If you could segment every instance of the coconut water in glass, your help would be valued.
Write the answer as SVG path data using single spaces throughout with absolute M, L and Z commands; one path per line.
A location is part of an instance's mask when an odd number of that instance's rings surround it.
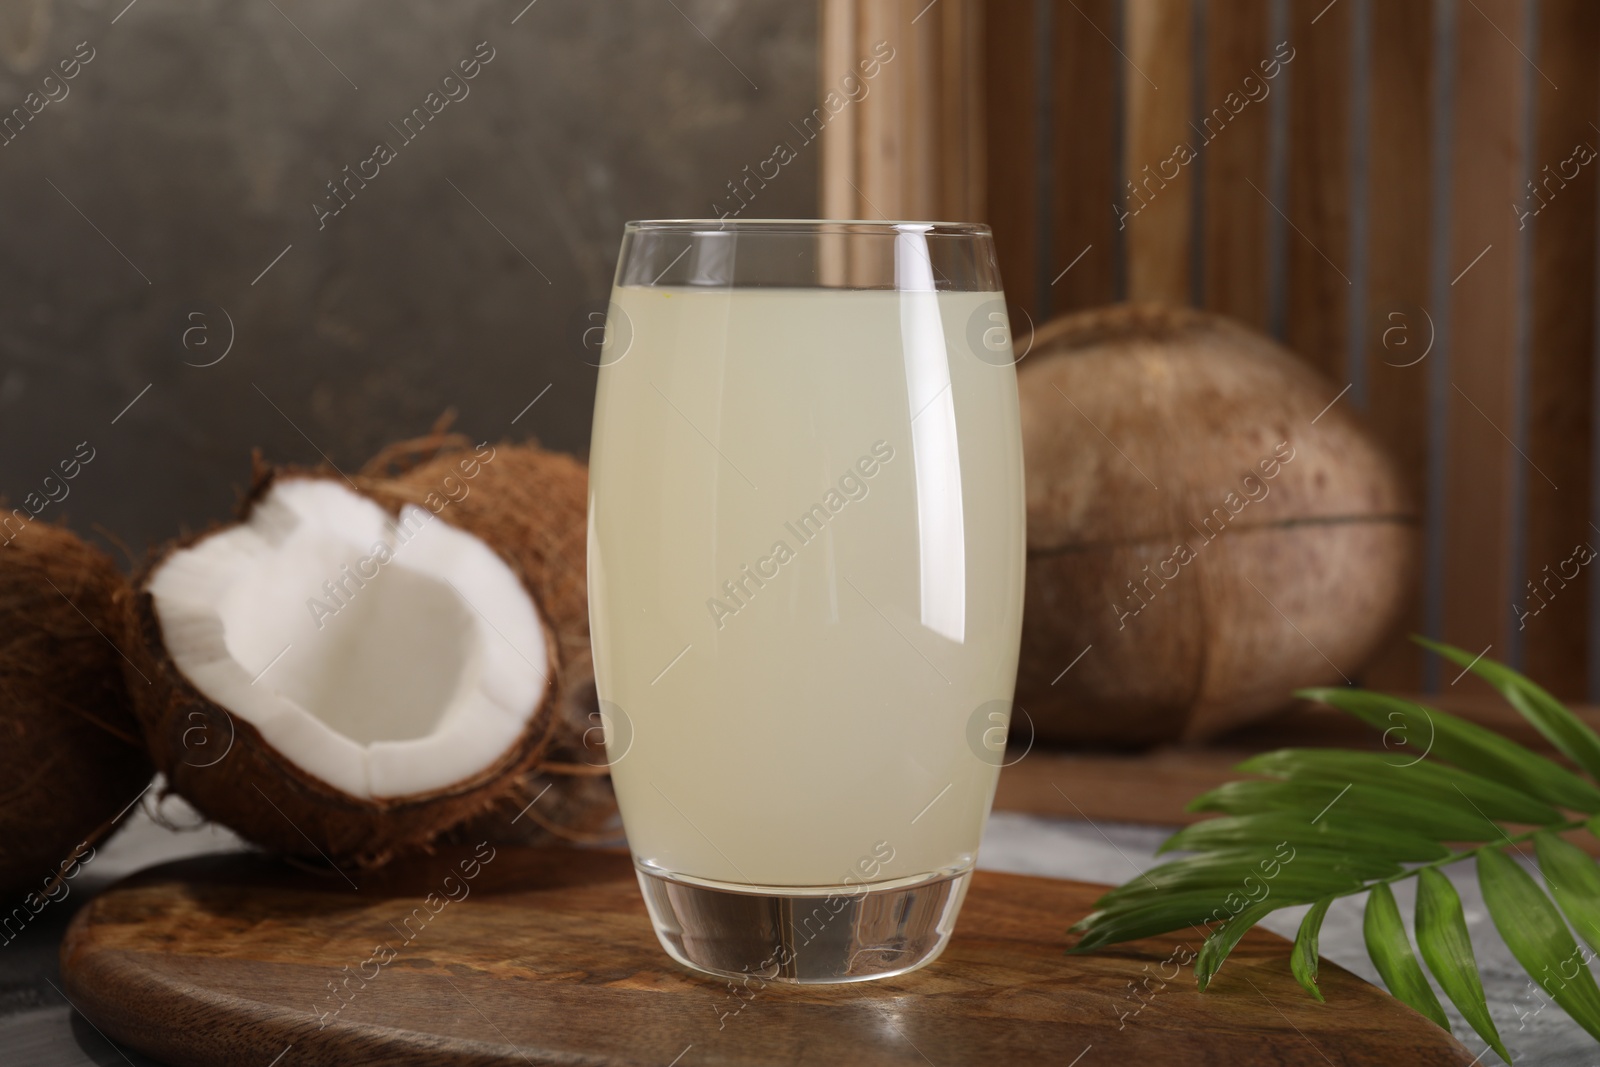
M 1022 466 L 1012 349 L 989 232 L 982 226 L 930 223 L 690 221 L 628 224 L 602 351 L 591 455 L 588 587 L 597 682 L 613 781 L 646 902 L 664 949 L 683 964 L 715 974 L 803 982 L 853 981 L 904 972 L 933 960 L 952 932 L 995 787 L 1017 663 L 1025 555 Z

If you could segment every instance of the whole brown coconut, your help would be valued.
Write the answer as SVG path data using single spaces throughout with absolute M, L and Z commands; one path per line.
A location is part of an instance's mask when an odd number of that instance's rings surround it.
M 582 733 L 569 725 L 588 676 L 583 558 L 586 482 L 584 467 L 569 457 L 515 444 L 471 448 L 458 438 L 437 436 L 388 448 L 354 480 L 323 472 L 260 470 L 242 515 L 247 519 L 276 483 L 292 479 L 318 479 L 354 488 L 393 517 L 410 504 L 477 537 L 508 567 L 535 606 L 546 647 L 543 691 L 524 729 L 490 766 L 446 787 L 402 795 L 355 796 L 312 773 L 268 743 L 258 728 L 204 696 L 169 655 L 149 590 L 152 576 L 171 551 L 141 578 L 131 620 L 142 635 L 134 665 L 155 683 L 137 704 L 154 757 L 173 789 L 207 816 L 276 852 L 326 858 L 340 865 L 375 866 L 397 855 L 423 849 L 448 831 L 507 810 L 506 825 L 530 800 L 523 798 L 529 776 L 558 755 L 553 746 Z M 427 627 L 429 615 L 421 612 L 400 626 Z M 191 539 L 191 546 L 230 528 Z M 415 465 L 418 456 L 432 453 L 434 458 Z
M 1394 625 L 1411 589 L 1417 518 L 1392 464 L 1332 385 L 1276 343 L 1230 320 L 1196 310 L 1120 305 L 1057 319 L 1041 328 L 1018 373 L 1027 491 L 1027 586 L 1017 698 L 1045 740 L 1131 745 L 1209 737 L 1289 704 L 1293 688 L 1353 680 Z
M 10 540 L 0 548 L 0 783 L 0 897 L 9 898 L 27 889 L 39 894 L 62 873 L 62 865 L 105 835 L 145 789 L 153 771 L 130 708 L 121 655 L 120 602 L 127 599 L 128 584 L 108 558 L 63 527 L 35 521 L 16 529 L 13 518 L 3 534 Z

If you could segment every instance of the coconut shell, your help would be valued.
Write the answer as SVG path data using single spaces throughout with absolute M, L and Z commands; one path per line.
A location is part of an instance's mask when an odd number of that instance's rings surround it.
M 104 836 L 149 783 L 152 771 L 130 704 L 119 646 L 127 645 L 119 623 L 130 588 L 110 559 L 63 527 L 33 521 L 0 549 L 0 784 L 0 896 L 8 898 L 26 889 L 39 892 L 62 872 L 62 864 Z
M 1276 343 L 1228 319 L 1191 309 L 1121 306 L 1063 317 L 1042 327 L 1018 373 L 1027 493 L 1027 586 L 1017 698 L 1044 740 L 1131 745 L 1209 737 L 1290 704 L 1293 688 L 1353 680 L 1392 630 L 1413 588 L 1417 530 L 1415 507 L 1393 464 L 1333 385 Z
M 201 538 L 192 538 L 161 553 L 139 580 L 139 595 L 130 598 L 128 626 L 141 637 L 131 666 L 153 681 L 135 705 L 157 764 L 172 788 L 203 814 L 267 849 L 360 867 L 378 866 L 398 855 L 425 849 L 448 830 L 507 811 L 506 823 L 523 808 L 528 775 L 572 736 L 582 737 L 568 725 L 579 714 L 566 682 L 589 679 L 583 557 L 586 473 L 574 459 L 525 447 L 501 445 L 484 461 L 452 439 L 437 436 L 387 449 L 353 484 L 394 516 L 405 503 L 424 507 L 484 540 L 512 568 L 532 596 L 545 623 L 550 679 L 538 711 L 517 743 L 494 766 L 444 790 L 400 798 L 354 798 L 308 774 L 265 743 L 254 728 L 200 694 L 167 655 L 146 583 L 165 556 Z M 276 480 L 288 477 L 340 477 L 328 472 L 263 468 L 260 464 L 242 518 Z M 430 461 L 394 472 L 396 453 L 438 452 Z

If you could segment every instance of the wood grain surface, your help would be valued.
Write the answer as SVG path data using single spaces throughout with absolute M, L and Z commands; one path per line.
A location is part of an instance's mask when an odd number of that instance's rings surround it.
M 1592 452 L 1593 355 L 1595 347 L 1596 240 L 1595 123 L 1600 119 L 1600 66 L 1595 60 L 1600 43 L 1600 7 L 1582 0 L 1548 0 L 1539 7 L 1536 46 L 1541 71 L 1528 74 L 1534 112 L 1528 172 L 1538 191 L 1518 201 L 1518 237 L 1529 243 L 1526 451 L 1531 468 L 1525 473 L 1527 526 L 1521 573 L 1514 573 L 1515 601 L 1532 613 L 1523 632 L 1524 670 L 1554 693 L 1583 693 L 1586 685 L 1587 620 L 1591 611 L 1588 591 L 1562 576 L 1578 543 L 1592 544 L 1590 471 Z M 1536 212 L 1525 219 L 1531 233 L 1523 233 L 1521 212 Z
M 1117 217 L 1123 196 L 1120 153 L 1122 60 L 1111 37 L 1119 33 L 1119 0 L 1053 0 L 1050 19 L 1052 42 L 1048 143 L 1051 156 L 1048 187 L 1051 239 L 1043 279 L 1048 285 L 1047 298 L 1031 311 L 1042 318 L 1116 301 L 1118 292 L 1119 228 Z M 1007 107 L 1005 100 L 991 100 L 990 116 Z M 1002 272 L 1010 296 L 1011 275 Z
M 1133 188 L 1127 191 L 1126 248 L 1127 297 L 1131 300 L 1187 304 L 1193 295 L 1194 168 L 1175 158 L 1175 147 L 1197 139 L 1189 123 L 1192 117 L 1194 72 L 1193 7 L 1190 0 L 1128 0 L 1124 7 L 1123 46 L 1128 58 L 1124 80 L 1125 122 L 1123 171 Z
M 1269 0 L 1236 0 L 1229 4 L 1211 4 L 1206 11 L 1204 84 L 1194 141 L 1201 155 L 1202 177 L 1200 303 L 1209 310 L 1229 315 L 1263 332 L 1271 330 L 1270 218 L 1274 211 L 1263 195 L 1271 195 L 1271 93 L 1282 91 L 1289 81 L 1263 80 L 1259 63 L 1271 59 L 1278 42 L 1270 38 L 1271 16 Z
M 1039 33 L 1037 5 L 1030 0 L 994 0 L 984 5 L 983 47 L 985 176 L 985 220 L 993 227 L 997 256 L 1007 298 L 1033 310 L 1040 318 L 1037 270 L 1040 239 L 1038 201 L 1039 140 L 1036 126 L 1037 86 L 1036 50 L 1030 44 Z
M 1286 201 L 1279 205 L 1289 228 L 1285 241 L 1287 296 L 1284 339 L 1288 346 L 1342 387 L 1351 380 L 1347 375 L 1349 308 L 1353 290 L 1350 221 L 1350 111 L 1349 77 L 1354 13 L 1352 4 L 1327 5 L 1316 0 L 1293 0 L 1290 6 L 1289 42 L 1294 54 L 1286 69 L 1289 78 L 1288 155 L 1288 185 Z
M 913 975 L 846 987 L 736 985 L 696 976 L 670 963 L 654 939 L 627 856 L 608 852 L 557 852 L 503 847 L 465 880 L 460 869 L 472 854 L 445 852 L 362 878 L 357 889 L 332 872 L 301 872 L 247 854 L 181 861 L 138 874 L 96 898 L 76 916 L 61 949 L 66 994 L 99 1028 L 126 1044 L 179 1067 L 344 1065 L 879 1064 L 1230 1064 L 1468 1064 L 1472 1057 L 1456 1041 L 1377 989 L 1326 961 L 1320 970 L 1327 1003 L 1319 1006 L 1294 985 L 1283 939 L 1258 930 L 1245 937 L 1207 995 L 1196 993 L 1190 964 L 1199 938 L 1158 938 L 1084 957 L 1066 957 L 1067 929 L 1104 888 L 1081 883 L 981 872 L 975 877 L 955 938 L 941 960 Z
M 1434 311 L 1428 311 L 1432 238 L 1432 198 L 1431 87 L 1434 74 L 1433 5 L 1418 3 L 1370 4 L 1369 65 L 1365 96 L 1368 131 L 1364 193 L 1367 202 L 1366 235 L 1365 317 L 1352 327 L 1363 330 L 1365 413 L 1369 424 L 1390 449 L 1416 503 L 1426 504 L 1430 439 L 1428 395 Z M 1423 686 L 1423 652 L 1409 640 L 1395 639 L 1366 672 L 1362 682 L 1370 688 L 1415 690 Z M 1400 634 L 1420 633 L 1425 629 L 1423 586 L 1421 582 L 1400 625 Z
M 1519 399 L 1515 354 L 1519 344 L 1519 291 L 1524 251 L 1516 211 L 1526 194 L 1522 163 L 1530 134 L 1524 123 L 1532 74 L 1519 53 L 1529 51 L 1527 0 L 1485 0 L 1459 9 L 1454 59 L 1456 79 L 1452 134 L 1452 215 L 1447 273 L 1450 279 L 1448 414 L 1444 447 L 1450 461 L 1444 483 L 1443 521 L 1449 533 L 1444 545 L 1442 639 L 1474 651 L 1493 645 L 1502 657 L 1511 640 L 1515 615 L 1507 597 L 1523 561 L 1513 559 L 1514 521 L 1526 503 L 1517 498 L 1518 477 L 1540 478 L 1506 441 L 1516 439 Z

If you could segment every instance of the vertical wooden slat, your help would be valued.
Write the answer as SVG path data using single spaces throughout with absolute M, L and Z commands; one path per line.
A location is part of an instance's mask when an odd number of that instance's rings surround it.
M 1124 142 L 1125 212 L 1128 298 L 1184 304 L 1190 303 L 1194 201 L 1194 171 L 1174 158 L 1175 147 L 1192 141 L 1193 17 L 1191 0 L 1125 0 L 1125 46 L 1128 62 L 1124 77 L 1126 108 L 1126 133 Z
M 984 38 L 987 140 L 987 219 L 993 230 L 1004 285 L 1009 299 L 1033 310 L 1040 307 L 1035 268 L 1038 254 L 1037 209 L 1038 139 L 1035 120 L 1035 5 L 1032 0 L 990 0 L 985 6 Z
M 1507 439 L 1515 427 L 1514 395 L 1519 245 L 1516 217 L 1508 206 L 1520 200 L 1525 146 L 1526 64 L 1525 0 L 1477 0 L 1459 9 L 1452 133 L 1452 197 L 1449 274 L 1451 346 L 1444 512 L 1443 637 L 1476 653 L 1490 646 L 1504 653 L 1510 632 L 1510 548 L 1512 541 L 1512 462 L 1523 462 Z
M 859 212 L 852 218 L 906 219 L 919 217 L 914 206 L 906 170 L 929 162 L 912 156 L 919 124 L 909 112 L 916 99 L 925 54 L 903 30 L 904 15 L 902 0 L 881 1 L 857 6 L 858 44 L 869 51 L 880 40 L 894 48 L 894 57 L 874 81 L 871 94 L 861 101 L 857 118 L 860 158 L 857 188 L 861 201 Z M 860 57 L 850 57 L 849 62 L 856 63 Z
M 858 186 L 859 140 L 856 124 L 859 109 L 846 108 L 826 126 L 820 138 L 820 213 L 823 218 L 847 219 L 860 217 Z M 825 95 L 856 62 L 859 51 L 855 0 L 822 0 L 819 35 L 819 95 Z
M 1286 88 L 1283 74 L 1268 80 L 1260 64 L 1274 62 L 1269 0 L 1233 0 L 1225 4 L 1211 4 L 1208 11 L 1204 89 L 1194 135 L 1204 163 L 1202 277 L 1203 305 L 1265 331 L 1268 327 L 1268 222 L 1272 209 L 1261 195 L 1269 190 L 1270 95 Z
M 1433 72 L 1431 0 L 1398 0 L 1370 4 L 1368 122 L 1366 320 L 1362 341 L 1368 391 L 1367 420 L 1395 457 L 1419 514 L 1424 505 L 1428 454 L 1427 408 L 1429 363 L 1444 358 L 1433 347 L 1438 309 L 1428 310 L 1431 234 L 1429 205 L 1431 200 L 1430 103 Z M 1422 652 L 1402 635 L 1423 630 L 1423 591 L 1420 583 L 1394 640 L 1363 676 L 1362 683 L 1377 689 L 1416 691 L 1422 688 Z
M 1345 384 L 1351 274 L 1349 230 L 1349 81 L 1352 16 L 1351 4 L 1327 4 L 1326 0 L 1291 0 L 1289 75 L 1291 79 L 1287 203 L 1279 205 L 1293 228 L 1287 236 L 1287 300 L 1286 339 L 1288 346 L 1341 385 Z
M 1540 7 L 1537 49 L 1529 54 L 1539 66 L 1532 79 L 1534 118 L 1530 172 L 1538 193 L 1527 191 L 1518 202 L 1519 224 L 1531 229 L 1528 411 L 1527 454 L 1535 469 L 1527 477 L 1527 538 L 1520 582 L 1533 581 L 1537 595 L 1520 584 L 1514 601 L 1535 612 L 1523 622 L 1524 669 L 1558 696 L 1579 697 L 1584 693 L 1588 582 L 1579 577 L 1573 550 L 1582 543 L 1600 549 L 1600 536 L 1588 527 L 1591 437 L 1596 268 L 1596 152 L 1600 137 L 1592 123 L 1600 123 L 1600 7 L 1590 0 L 1544 0 Z
M 985 159 L 987 150 L 984 109 L 983 62 L 984 37 L 981 5 L 968 2 L 943 6 L 939 13 L 941 21 L 940 101 L 940 163 L 937 169 L 942 178 L 939 205 L 946 213 L 941 217 L 957 221 L 981 221 L 987 200 Z
M 979 0 L 943 0 L 935 7 L 916 0 L 822 0 L 819 98 L 840 92 L 841 81 L 850 74 L 865 82 L 865 94 L 830 117 L 821 135 L 822 212 L 830 218 L 971 219 L 978 214 L 984 197 L 983 146 L 981 19 Z M 874 59 L 880 42 L 894 50 L 872 78 L 861 77 L 860 63 Z
M 1115 253 L 1118 234 L 1116 207 L 1121 201 L 1117 152 L 1119 115 L 1113 104 L 1121 96 L 1117 86 L 1125 65 L 1113 46 L 1118 30 L 1115 0 L 1057 0 L 1053 8 L 1051 212 L 1052 228 L 1049 298 L 1045 305 L 1052 314 L 1113 302 L 1116 295 Z

